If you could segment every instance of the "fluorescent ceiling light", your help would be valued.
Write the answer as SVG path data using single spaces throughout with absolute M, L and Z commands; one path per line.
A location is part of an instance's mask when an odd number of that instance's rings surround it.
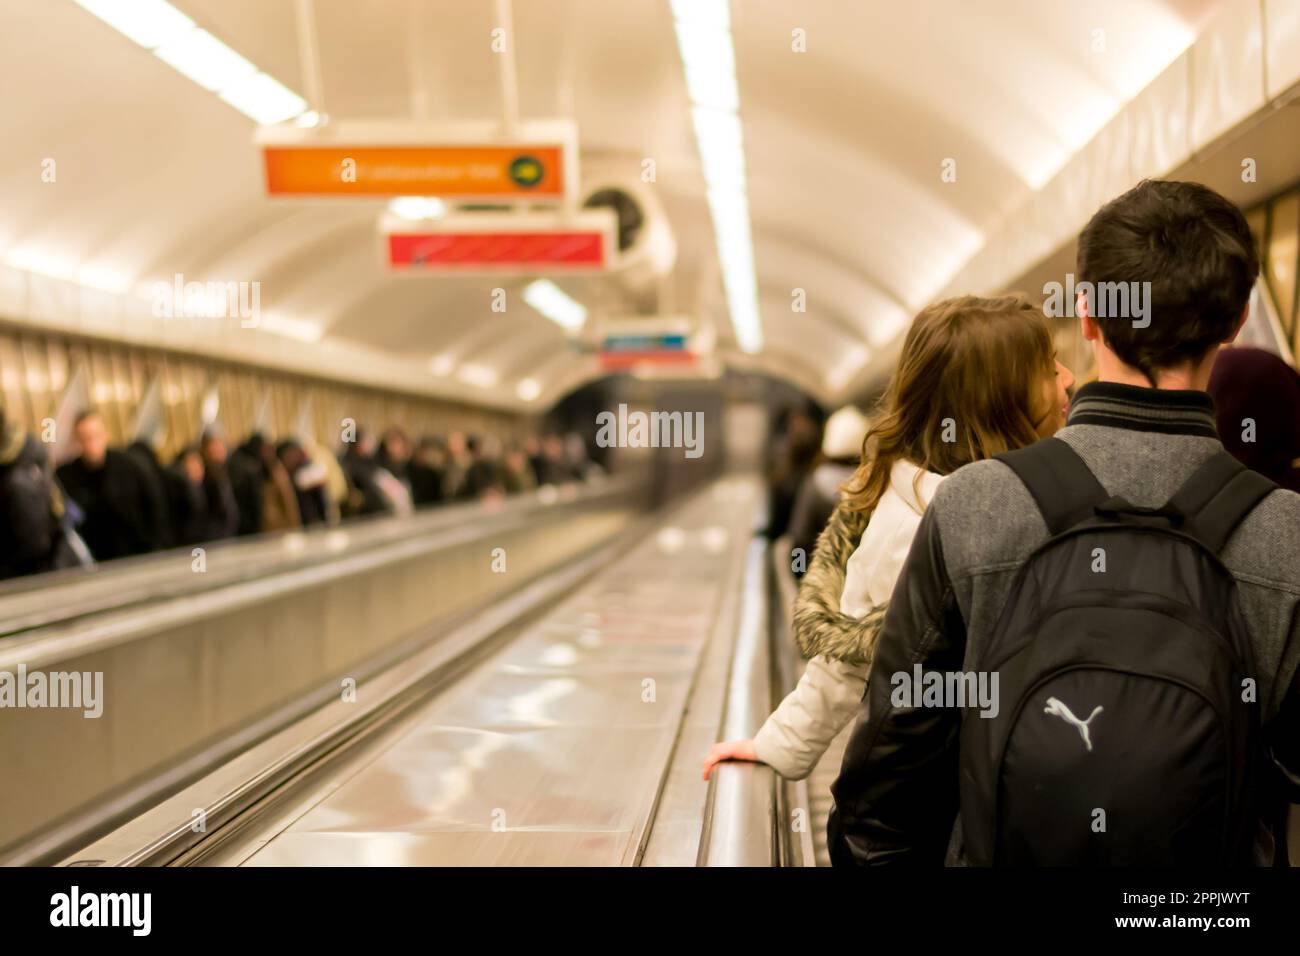
M 302 97 L 257 67 L 164 0 L 73 0 L 80 6 L 146 49 L 153 51 L 158 58 L 258 123 L 266 125 L 285 121 L 306 114 L 308 105 Z
M 304 99 L 267 74 L 260 72 L 247 77 L 219 94 L 221 99 L 262 125 L 268 125 L 285 121 L 303 113 L 307 105 Z
M 571 298 L 552 282 L 547 279 L 539 279 L 529 284 L 524 290 L 523 295 L 525 302 L 549 319 L 564 328 L 573 331 L 581 329 L 587 319 L 587 309 L 582 305 Z
M 692 115 L 712 219 L 728 309 L 736 341 L 742 350 L 752 353 L 761 350 L 763 341 L 753 258 L 752 230 L 749 216 L 742 127 L 738 113 L 739 98 L 727 0 L 670 0 L 678 44 L 692 105 Z
M 217 92 L 231 88 L 237 83 L 257 73 L 257 69 L 253 64 L 207 32 L 201 29 L 193 29 L 155 50 L 156 56 L 207 90 Z
M 468 363 L 461 366 L 457 373 L 457 377 L 465 383 L 482 388 L 491 388 L 497 384 L 498 376 L 494 370 L 486 366 Z
M 521 400 L 528 402 L 534 401 L 540 396 L 542 389 L 540 383 L 535 379 L 527 378 L 522 380 L 517 384 L 516 393 Z
M 669 0 L 674 20 L 679 23 L 702 24 L 717 29 L 730 31 L 729 0 Z
M 440 218 L 445 210 L 445 204 L 439 199 L 432 197 L 407 196 L 394 198 L 389 204 L 389 210 L 396 215 L 407 220 L 414 221 Z
M 153 50 L 196 28 L 194 22 L 170 4 L 161 0 L 73 0 L 79 5 L 141 46 L 149 50 Z
M 435 356 L 430 361 L 429 366 L 430 370 L 434 375 L 441 376 L 447 376 L 455 369 L 455 361 L 453 357 L 444 354 Z
M 734 50 L 728 33 L 714 29 L 706 24 L 695 24 L 678 21 L 676 25 L 677 40 L 684 64 L 688 89 L 692 102 L 698 105 L 723 110 L 737 111 L 739 103 L 735 71 Z

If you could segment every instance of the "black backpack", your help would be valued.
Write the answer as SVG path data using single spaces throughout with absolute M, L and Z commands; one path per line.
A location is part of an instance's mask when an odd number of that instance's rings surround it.
M 1021 567 L 996 626 L 973 669 L 998 675 L 999 711 L 993 718 L 967 713 L 961 727 L 961 817 L 966 854 L 974 865 L 1248 865 L 1259 816 L 1255 789 L 1263 750 L 1254 687 L 1254 655 L 1235 600 L 1235 582 L 1217 556 L 1235 527 L 1276 486 L 1223 451 L 1214 455 L 1160 508 L 1139 508 L 1107 493 L 1068 443 L 1049 439 L 997 457 L 1020 477 L 1042 512 L 1050 536 Z

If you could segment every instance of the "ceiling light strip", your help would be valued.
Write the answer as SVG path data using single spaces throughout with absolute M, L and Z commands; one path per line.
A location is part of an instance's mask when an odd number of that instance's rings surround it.
M 714 228 L 729 313 L 738 345 L 747 353 L 759 352 L 763 342 L 748 204 L 744 153 L 733 40 L 731 35 L 728 0 L 670 0 L 678 44 L 692 106 L 692 115 Z
M 538 279 L 526 286 L 523 292 L 524 301 L 548 319 L 567 330 L 574 331 L 581 329 L 586 322 L 587 310 L 583 305 L 570 297 L 549 279 Z
M 298 117 L 306 111 L 308 104 L 301 96 L 264 72 L 214 36 L 196 25 L 194 21 L 164 0 L 73 0 L 80 6 L 179 72 L 259 124 L 269 125 Z

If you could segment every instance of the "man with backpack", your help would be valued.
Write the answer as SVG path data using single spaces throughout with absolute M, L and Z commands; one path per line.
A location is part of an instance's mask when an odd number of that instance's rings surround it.
M 1122 308 L 1121 296 L 1081 293 L 1077 306 L 1083 336 L 1095 349 L 1099 380 L 1078 389 L 1065 429 L 1031 447 L 966 466 L 945 479 L 920 525 L 877 643 L 864 705 L 835 785 L 829 840 L 836 864 L 1065 865 L 1285 865 L 1284 825 L 1287 802 L 1300 800 L 1300 498 L 1241 466 L 1223 451 L 1206 387 L 1216 355 L 1243 325 L 1259 264 L 1244 216 L 1224 198 L 1196 183 L 1146 181 L 1100 209 L 1079 236 L 1077 272 L 1084 290 L 1135 288 L 1147 296 L 1142 316 Z M 998 690 L 997 706 L 980 710 L 966 702 L 897 693 L 919 671 L 938 675 L 949 688 L 981 674 Z

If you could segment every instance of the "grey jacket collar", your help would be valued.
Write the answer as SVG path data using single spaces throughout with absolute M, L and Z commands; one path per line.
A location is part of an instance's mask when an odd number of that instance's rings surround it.
M 1167 434 L 1181 434 L 1217 438 L 1213 402 L 1206 392 L 1191 390 L 1173 390 L 1146 388 L 1112 382 L 1092 382 L 1081 387 L 1074 397 L 1068 420 L 1069 425 L 1088 424 Z

